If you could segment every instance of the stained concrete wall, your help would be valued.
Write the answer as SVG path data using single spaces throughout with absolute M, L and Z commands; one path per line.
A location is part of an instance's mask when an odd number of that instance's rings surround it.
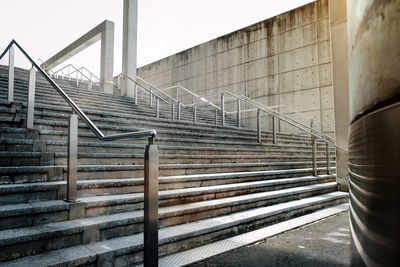
M 243 94 L 268 106 L 284 104 L 296 108 L 301 113 L 291 115 L 309 124 L 311 118 L 334 125 L 334 109 L 332 81 L 329 12 L 327 0 L 320 0 L 288 12 L 191 48 L 138 69 L 138 76 L 146 79 L 162 88 L 179 84 L 201 95 L 206 95 L 228 91 L 237 94 Z M 256 123 L 255 118 L 256 112 L 243 115 L 248 118 L 246 125 L 255 127 Z M 279 127 L 281 131 L 294 131 L 289 126 L 282 123 Z M 270 128 L 269 120 L 265 119 L 264 128 Z M 332 132 L 332 128 L 322 127 L 323 132 Z M 234 105 L 227 105 L 227 109 L 235 110 Z M 208 98 L 215 102 L 219 103 L 219 98 Z M 280 109 L 286 113 L 294 113 L 286 109 Z

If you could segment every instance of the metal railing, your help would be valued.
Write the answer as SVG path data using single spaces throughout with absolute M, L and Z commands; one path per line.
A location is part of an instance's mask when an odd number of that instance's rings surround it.
M 76 80 L 76 87 L 78 87 L 80 82 L 84 82 L 86 80 L 88 84 L 88 90 L 92 89 L 93 85 L 99 85 L 100 83 L 100 79 L 95 75 L 84 67 L 78 68 L 71 64 L 68 64 L 60 69 L 52 72 L 52 76 L 57 78 L 61 76 L 61 79 L 68 78 L 66 79 L 71 80 L 71 78 Z M 86 75 L 84 71 L 88 72 Z
M 14 87 L 14 46 L 16 46 L 32 65 L 29 78 L 28 94 L 27 123 L 27 128 L 33 128 L 34 111 L 35 81 L 36 73 L 35 69 L 42 75 L 67 103 L 72 108 L 72 113 L 69 119 L 68 136 L 67 169 L 67 201 L 73 205 L 77 205 L 77 160 L 78 138 L 78 115 L 97 137 L 100 141 L 109 141 L 123 139 L 129 139 L 148 138 L 148 143 L 144 155 L 144 250 L 150 251 L 154 255 L 158 255 L 158 147 L 153 143 L 157 132 L 154 130 L 149 130 L 109 135 L 104 135 L 98 128 L 76 104 L 53 80 L 44 70 L 40 68 L 16 41 L 13 39 L 0 56 L 0 61 L 8 51 L 9 55 L 9 73 L 8 96 L 8 101 L 13 103 Z

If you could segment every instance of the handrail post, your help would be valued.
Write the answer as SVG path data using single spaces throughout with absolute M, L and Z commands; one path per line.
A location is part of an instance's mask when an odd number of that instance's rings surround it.
M 151 137 L 145 151 L 144 174 L 144 266 L 158 266 L 158 147 L 154 143 L 154 137 Z
M 219 124 L 218 123 L 218 109 L 215 109 L 215 125 Z
M 221 96 L 221 125 L 224 126 L 225 124 L 225 113 L 224 98 L 224 93 L 222 93 Z
M 157 98 L 156 103 L 156 117 L 159 118 L 160 112 L 160 100 L 161 99 Z
M 239 129 L 241 122 L 241 112 L 240 99 L 237 99 L 237 126 Z
M 181 119 L 181 104 L 182 103 L 178 102 L 177 115 L 177 120 L 180 121 Z
M 196 123 L 197 121 L 197 109 L 196 105 L 193 104 L 192 109 L 193 107 L 193 122 Z
M 316 141 L 316 137 L 312 134 L 311 135 L 312 151 L 312 170 L 313 176 L 317 176 L 317 163 L 316 152 L 317 148 Z M 311 134 L 313 129 L 313 119 L 311 119 L 311 124 L 310 122 L 311 130 Z
M 137 89 L 137 85 L 135 82 L 134 87 L 134 104 L 138 104 L 138 96 L 137 98 L 138 94 Z M 127 82 L 129 82 L 128 80 Z M 143 97 L 142 98 L 143 100 Z
M 36 72 L 36 71 L 33 65 L 29 73 L 29 79 L 27 103 L 27 107 L 26 124 L 26 128 L 31 129 L 33 129 L 34 115 L 35 95 Z
M 153 100 L 152 87 L 150 87 L 149 99 L 150 103 L 150 107 L 153 107 Z
M 67 201 L 73 202 L 76 201 L 77 191 L 77 151 L 78 141 L 77 143 L 78 135 L 78 116 L 74 113 L 69 117 L 68 134 L 68 143 L 67 176 Z
M 328 143 L 326 143 L 326 162 L 327 174 L 329 175 L 331 174 L 330 165 L 330 148 Z
M 257 142 L 260 143 L 261 143 L 261 110 L 259 109 L 257 109 Z
M 13 102 L 14 94 L 14 48 L 12 45 L 9 49 L 9 60 L 8 79 L 8 102 Z
M 272 134 L 273 144 L 276 144 L 277 142 L 277 135 L 276 137 L 277 127 L 276 118 L 273 114 L 272 116 Z
M 176 104 L 174 103 L 172 103 L 172 120 L 175 120 L 175 112 Z

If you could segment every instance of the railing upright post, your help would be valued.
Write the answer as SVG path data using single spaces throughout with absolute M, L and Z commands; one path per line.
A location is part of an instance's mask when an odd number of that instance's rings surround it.
M 77 153 L 78 141 L 77 143 L 78 137 L 78 116 L 74 113 L 69 117 L 68 139 L 68 143 L 67 176 L 67 201 L 73 202 L 76 201 L 77 189 Z
M 36 71 L 33 65 L 29 73 L 29 81 L 28 90 L 27 107 L 26 124 L 26 128 L 31 129 L 33 129 L 34 115 L 35 95 L 36 72 Z
M 157 98 L 156 103 L 156 117 L 159 118 L 160 114 L 160 102 L 159 98 Z
M 172 113 L 171 117 L 172 115 L 172 120 L 175 120 L 175 112 L 176 104 L 174 103 L 172 103 Z
M 237 99 L 237 126 L 239 129 L 241 122 L 241 112 L 240 99 Z
M 218 109 L 215 109 L 215 125 L 218 125 Z
M 150 87 L 149 99 L 150 103 L 150 107 L 153 107 L 153 99 L 152 88 Z
M 327 174 L 329 175 L 331 174 L 330 165 L 330 148 L 328 143 L 326 143 L 326 162 Z
M 182 103 L 178 102 L 177 115 L 177 120 L 180 121 L 181 119 L 181 104 Z
M 92 90 L 92 83 L 90 80 L 88 83 L 88 90 Z
M 8 78 L 8 102 L 13 102 L 14 94 L 14 48 L 12 45 L 9 50 L 9 59 Z
M 262 140 L 261 133 L 261 110 L 259 109 L 257 109 L 257 142 L 260 143 L 261 143 L 261 138 Z
M 272 117 L 272 134 L 273 144 L 276 144 L 277 142 L 277 138 L 276 134 L 277 130 L 277 125 L 276 121 L 277 121 L 275 116 L 273 114 Z
M 222 93 L 221 96 L 221 125 L 224 126 L 225 124 L 225 115 L 224 100 L 224 93 Z
M 158 147 L 154 143 L 154 138 L 151 137 L 145 151 L 144 174 L 144 266 L 158 266 Z
M 78 78 L 78 73 L 76 70 L 76 87 L 79 87 L 79 78 L 78 80 L 79 76 Z
M 312 151 L 312 172 L 314 176 L 317 176 L 317 160 L 316 156 L 317 152 L 316 138 L 312 133 L 311 135 Z M 311 133 L 313 132 L 313 121 L 311 118 Z
M 135 82 L 134 87 L 134 104 L 138 104 L 138 94 L 137 89 L 137 85 Z M 129 82 L 128 80 L 127 82 Z
M 196 123 L 197 121 L 197 109 L 196 105 L 193 104 L 192 108 L 193 106 L 193 122 Z

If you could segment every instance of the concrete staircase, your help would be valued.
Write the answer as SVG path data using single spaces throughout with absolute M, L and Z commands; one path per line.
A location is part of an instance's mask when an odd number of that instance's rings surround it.
M 7 82 L 7 67 L 0 66 L 0 261 L 0 265 L 11 266 L 94 266 L 112 262 L 117 266 L 140 264 L 142 260 L 143 238 L 143 154 L 146 140 L 118 141 L 109 143 L 99 142 L 84 123 L 79 124 L 79 142 L 78 150 L 79 166 L 78 197 L 84 208 L 78 211 L 67 202 L 63 201 L 66 195 L 66 161 L 68 120 L 71 110 L 53 88 L 41 77 L 37 76 L 35 115 L 35 130 L 24 129 L 28 72 L 22 69 L 16 69 L 15 90 L 15 103 L 6 102 Z M 54 79 L 105 134 L 118 133 L 147 129 L 156 129 L 158 134 L 156 140 L 160 150 L 159 181 L 160 190 L 159 195 L 159 256 L 166 255 L 206 244 L 347 201 L 347 193 L 336 191 L 335 175 L 326 175 L 324 145 L 319 143 L 317 155 L 320 176 L 312 176 L 310 137 L 302 135 L 278 133 L 278 144 L 272 144 L 272 134 L 263 131 L 263 144 L 257 143 L 255 130 L 233 127 L 235 120 L 227 118 L 227 126 L 215 126 L 215 115 L 213 111 L 201 110 L 197 116 L 198 123 L 193 124 L 191 109 L 182 110 L 182 121 L 172 120 L 171 106 L 161 105 L 160 119 L 155 117 L 155 108 L 150 107 L 146 99 L 140 100 L 136 106 L 130 98 L 105 94 L 74 86 L 76 82 Z

